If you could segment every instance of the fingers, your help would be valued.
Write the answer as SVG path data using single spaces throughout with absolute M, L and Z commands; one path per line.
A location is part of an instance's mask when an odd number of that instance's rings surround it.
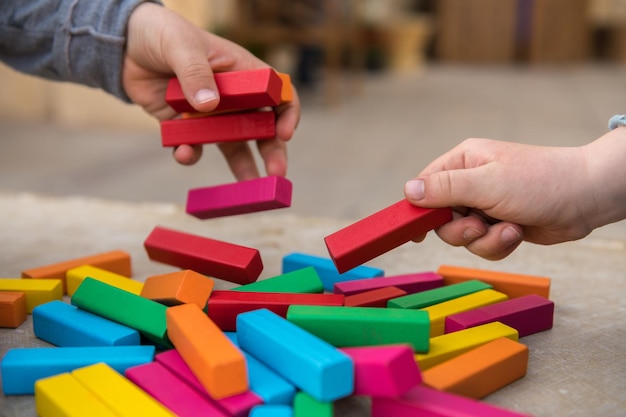
M 264 162 L 267 175 L 272 176 L 280 176 L 285 177 L 287 173 L 287 157 L 286 144 L 283 140 L 277 139 L 270 140 L 257 141 L 259 153 Z
M 194 145 L 180 145 L 174 149 L 173 154 L 175 160 L 179 163 L 183 165 L 192 165 L 196 163 L 201 158 L 203 149 L 202 146 Z
M 232 172 L 237 180 L 240 181 L 258 178 L 259 174 L 255 161 L 254 156 L 247 142 L 226 142 L 217 145 L 225 158 Z

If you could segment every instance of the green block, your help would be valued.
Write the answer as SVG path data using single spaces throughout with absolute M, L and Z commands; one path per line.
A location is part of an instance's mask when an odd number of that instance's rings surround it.
M 387 302 L 387 307 L 397 309 L 419 309 L 444 302 L 456 298 L 487 289 L 492 289 L 492 285 L 483 282 L 478 280 L 471 280 L 456 284 L 453 284 L 392 299 Z
M 292 293 L 324 293 L 323 285 L 314 267 L 310 266 L 274 277 L 243 285 L 232 290 L 236 291 L 267 292 Z
M 365 346 L 397 344 L 410 344 L 416 352 L 428 352 L 429 346 L 430 322 L 428 312 L 421 310 L 387 309 L 381 308 L 329 306 L 315 306 L 293 305 L 288 308 L 287 319 L 291 322 L 331 344 L 336 347 Z
M 77 307 L 134 329 L 153 342 L 167 348 L 173 347 L 167 336 L 166 319 L 166 306 L 135 294 L 125 291 L 92 278 L 86 278 L 74 293 L 70 302 Z
M 303 391 L 299 391 L 294 397 L 293 410 L 293 417 L 333 417 L 333 402 L 320 402 Z

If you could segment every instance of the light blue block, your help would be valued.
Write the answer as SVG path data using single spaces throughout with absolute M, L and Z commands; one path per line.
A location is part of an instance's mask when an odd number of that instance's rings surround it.
M 47 342 L 59 347 L 84 346 L 127 346 L 140 344 L 140 335 L 138 331 L 76 307 L 70 304 L 57 300 L 37 306 L 32 312 L 34 335 Z
M 354 388 L 354 365 L 351 358 L 326 342 L 309 333 L 276 314 L 266 309 L 260 309 L 237 315 L 237 336 L 239 345 L 242 350 L 250 354 L 300 389 L 319 401 L 333 401 L 350 395 Z
M 265 404 L 292 405 L 295 396 L 296 390 L 295 386 L 284 378 L 276 373 L 254 357 L 246 352 L 243 352 L 246 357 L 249 383 L 251 390 L 262 398 Z M 225 332 L 226 336 L 239 348 L 236 332 Z
M 127 368 L 151 362 L 154 360 L 155 346 L 146 345 L 144 346 L 118 346 L 96 347 L 62 347 L 40 348 L 17 348 L 9 350 L 4 357 L 1 364 L 2 386 L 5 395 L 23 395 L 34 394 L 34 384 L 39 379 L 71 371 L 86 366 L 104 362 L 122 374 Z
M 335 283 L 360 279 L 380 277 L 384 276 L 384 271 L 381 269 L 362 265 L 354 268 L 342 274 L 338 272 L 336 267 L 331 258 L 319 257 L 302 253 L 292 253 L 283 257 L 282 270 L 282 274 L 311 266 L 314 267 L 318 274 L 325 290 L 332 292 L 334 288 Z
M 292 407 L 285 405 L 259 405 L 252 408 L 249 414 L 249 417 L 293 417 L 293 411 Z

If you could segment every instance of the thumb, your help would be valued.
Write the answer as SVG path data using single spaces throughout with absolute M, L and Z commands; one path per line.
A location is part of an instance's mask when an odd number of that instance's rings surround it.
M 407 181 L 404 187 L 405 196 L 412 204 L 423 207 L 453 207 L 457 206 L 476 207 L 476 201 L 472 201 L 472 197 L 484 194 L 478 191 L 480 183 L 476 182 L 472 170 L 450 170 L 440 171 L 430 174 L 421 176 Z

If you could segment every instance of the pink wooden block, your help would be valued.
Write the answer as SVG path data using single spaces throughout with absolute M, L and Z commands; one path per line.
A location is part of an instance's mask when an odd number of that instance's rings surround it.
M 407 295 L 406 291 L 400 289 L 392 286 L 393 287 L 385 287 L 363 292 L 345 297 L 344 305 L 348 307 L 369 307 L 384 308 L 387 306 L 387 302 L 391 299 Z
M 393 276 L 385 277 L 362 279 L 335 283 L 333 292 L 350 296 L 358 293 L 391 286 L 399 288 L 411 294 L 440 287 L 444 285 L 443 277 L 433 272 L 424 272 L 420 273 L 416 273 Z
M 464 312 L 448 316 L 445 320 L 445 333 L 449 333 L 492 322 L 498 321 L 516 329 L 521 337 L 549 329 L 553 327 L 554 302 L 539 295 L 531 294 L 487 306 Z
M 291 206 L 292 190 L 292 184 L 288 179 L 278 176 L 269 176 L 254 179 L 215 186 L 191 189 L 188 193 L 186 208 L 186 213 L 201 219 L 205 219 L 242 214 L 287 207 Z
M 372 410 L 371 417 L 413 417 L 417 416 L 432 417 L 531 417 L 520 413 L 491 405 L 487 403 L 430 388 L 422 385 L 413 388 L 406 394 L 399 398 L 393 398 L 373 397 L 372 402 Z
M 407 345 L 387 345 L 385 346 L 376 346 L 341 348 L 340 350 L 350 356 L 354 363 L 355 377 L 354 395 L 361 395 L 383 397 L 397 397 L 403 395 L 422 381 L 421 374 L 415 359 L 412 347 Z
M 196 417 L 201 415 L 219 417 L 229 417 L 226 413 L 176 376 L 160 364 L 155 362 L 145 364 L 129 368 L 124 372 L 126 377 L 178 416 L 181 417 Z
M 247 416 L 251 408 L 255 406 L 263 403 L 263 399 L 251 391 L 218 400 L 211 398 L 209 394 L 176 350 L 169 350 L 156 355 L 155 360 L 175 375 L 215 404 L 230 416 L 235 417 L 243 417 Z

